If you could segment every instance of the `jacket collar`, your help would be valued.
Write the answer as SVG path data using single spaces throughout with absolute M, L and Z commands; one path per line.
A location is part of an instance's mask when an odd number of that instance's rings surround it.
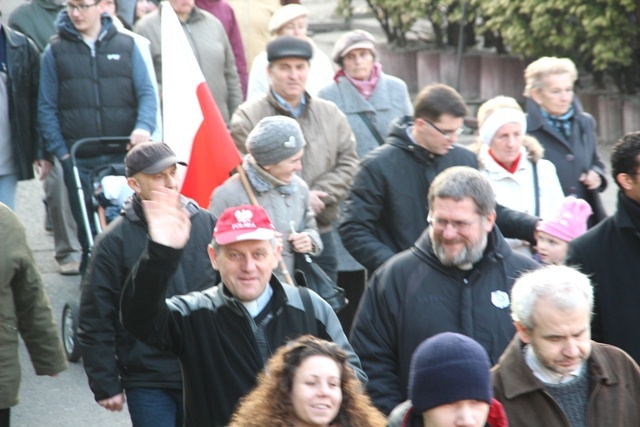
M 389 94 L 388 85 L 388 81 L 384 73 L 381 72 L 375 88 L 371 96 L 368 100 L 363 97 L 348 79 L 346 76 L 339 76 L 336 84 L 339 87 L 342 98 L 342 103 L 341 110 L 346 114 L 364 112 L 372 112 L 389 110 L 392 104 Z
M 304 94 L 305 99 L 305 103 L 300 114 L 297 118 L 295 117 L 287 110 L 280 104 L 273 94 L 271 89 L 269 89 L 266 94 L 266 99 L 269 104 L 276 110 L 278 115 L 282 115 L 296 119 L 305 116 L 310 108 L 311 108 L 312 98 L 306 90 Z
M 517 335 L 516 335 L 507 348 L 492 371 L 500 370 L 500 379 L 504 392 L 505 398 L 510 400 L 522 395 L 528 394 L 545 388 L 542 382 L 537 379 L 526 364 L 522 351 L 523 344 Z M 589 384 L 602 383 L 606 385 L 614 385 L 618 383 L 618 378 L 608 360 L 604 355 L 598 343 L 592 341 L 592 352 L 587 362 L 589 371 Z M 590 385 L 590 389 L 594 388 Z
M 273 291 L 270 301 L 267 304 L 267 308 L 270 304 L 273 312 L 277 311 L 278 309 L 286 304 L 288 300 L 283 286 L 277 277 L 273 273 L 269 283 Z M 242 303 L 231 294 L 223 283 L 220 283 L 216 288 L 221 304 L 229 307 L 237 314 L 243 316 L 247 313 Z
M 471 271 L 476 270 L 478 267 L 486 262 L 499 262 L 512 254 L 512 250 L 495 224 L 487 239 L 487 244 L 482 258 L 474 265 Z M 445 274 L 452 275 L 463 271 L 456 268 L 448 267 L 443 265 L 433 251 L 432 243 L 429 234 L 429 226 L 423 232 L 411 249 L 414 254 Z
M 120 214 L 132 222 L 142 224 L 146 229 L 146 220 L 143 214 L 140 197 L 136 194 L 132 194 L 129 198 L 126 199 Z M 186 210 L 190 218 L 198 214 L 199 208 L 194 200 L 181 196 L 181 201 Z
M 410 139 L 407 133 L 409 128 L 413 126 L 414 122 L 412 116 L 405 116 L 399 118 L 392 122 L 391 129 L 389 133 L 388 144 L 401 149 L 418 161 L 427 165 L 431 164 L 438 158 L 443 157 L 443 156 L 432 153 Z M 454 145 L 455 149 L 460 147 L 455 144 Z
M 56 27 L 60 36 L 72 40 L 82 40 L 82 37 L 74 25 L 69 16 L 67 10 L 62 10 L 59 14 L 56 20 Z M 101 14 L 101 28 L 97 40 L 99 41 L 108 37 L 112 37 L 117 31 L 112 21 L 112 18 L 106 13 Z
M 637 227 L 632 218 L 637 218 L 640 213 L 640 206 L 623 193 L 621 190 L 618 190 L 618 194 L 617 209 L 613 216 L 618 227 L 623 228 L 628 228 L 633 230 L 637 233 L 640 233 L 640 227 Z

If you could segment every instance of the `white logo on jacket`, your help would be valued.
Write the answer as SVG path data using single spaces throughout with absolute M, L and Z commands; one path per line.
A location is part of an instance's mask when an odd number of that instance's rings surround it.
M 491 293 L 491 303 L 498 308 L 503 309 L 509 307 L 510 303 L 509 295 L 506 292 L 498 290 Z

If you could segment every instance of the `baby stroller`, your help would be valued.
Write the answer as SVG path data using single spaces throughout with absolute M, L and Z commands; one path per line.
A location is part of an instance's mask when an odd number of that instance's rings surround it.
M 100 233 L 108 221 L 106 212 L 113 200 L 103 193 L 104 177 L 124 177 L 125 173 L 124 162 L 100 164 L 90 170 L 89 177 L 91 189 L 91 194 L 85 195 L 77 163 L 77 159 L 96 159 L 102 156 L 124 156 L 127 151 L 127 147 L 130 141 L 128 137 L 113 137 L 85 138 L 77 141 L 71 146 L 70 154 L 73 166 L 74 178 L 82 212 L 83 223 L 76 226 L 85 228 L 88 238 L 90 249 L 94 244 L 94 236 Z M 61 334 L 64 348 L 68 361 L 77 362 L 81 356 L 77 338 L 78 319 L 79 307 L 77 301 L 67 301 L 63 307 L 61 325 Z M 125 196 L 119 194 L 118 200 Z

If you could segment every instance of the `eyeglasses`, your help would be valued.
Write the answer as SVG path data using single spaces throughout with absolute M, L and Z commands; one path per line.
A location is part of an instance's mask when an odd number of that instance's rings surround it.
M 435 130 L 441 134 L 446 138 L 449 140 L 452 140 L 454 136 L 458 136 L 463 133 L 465 129 L 464 126 L 461 127 L 453 131 L 444 131 L 442 130 L 433 123 L 426 119 L 422 118 L 420 119 L 432 126 Z
M 92 4 L 80 4 L 76 5 L 68 3 L 67 2 L 66 7 L 69 13 L 74 13 L 72 12 L 77 11 L 83 13 L 87 11 L 90 8 L 97 5 L 100 2 L 96 2 Z
M 456 232 L 461 233 L 468 231 L 471 226 L 478 221 L 450 221 L 438 218 L 434 218 L 428 215 L 427 221 L 434 230 L 439 231 L 444 231 L 450 224 Z

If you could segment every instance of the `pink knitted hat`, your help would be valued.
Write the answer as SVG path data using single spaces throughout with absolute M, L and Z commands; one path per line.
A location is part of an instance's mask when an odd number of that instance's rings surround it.
M 590 205 L 584 200 L 575 198 L 574 196 L 568 196 L 565 199 L 556 217 L 550 220 L 541 221 L 537 226 L 537 230 L 541 231 L 560 239 L 568 242 L 581 235 L 586 232 L 587 228 L 586 224 L 588 218 L 592 212 Z

